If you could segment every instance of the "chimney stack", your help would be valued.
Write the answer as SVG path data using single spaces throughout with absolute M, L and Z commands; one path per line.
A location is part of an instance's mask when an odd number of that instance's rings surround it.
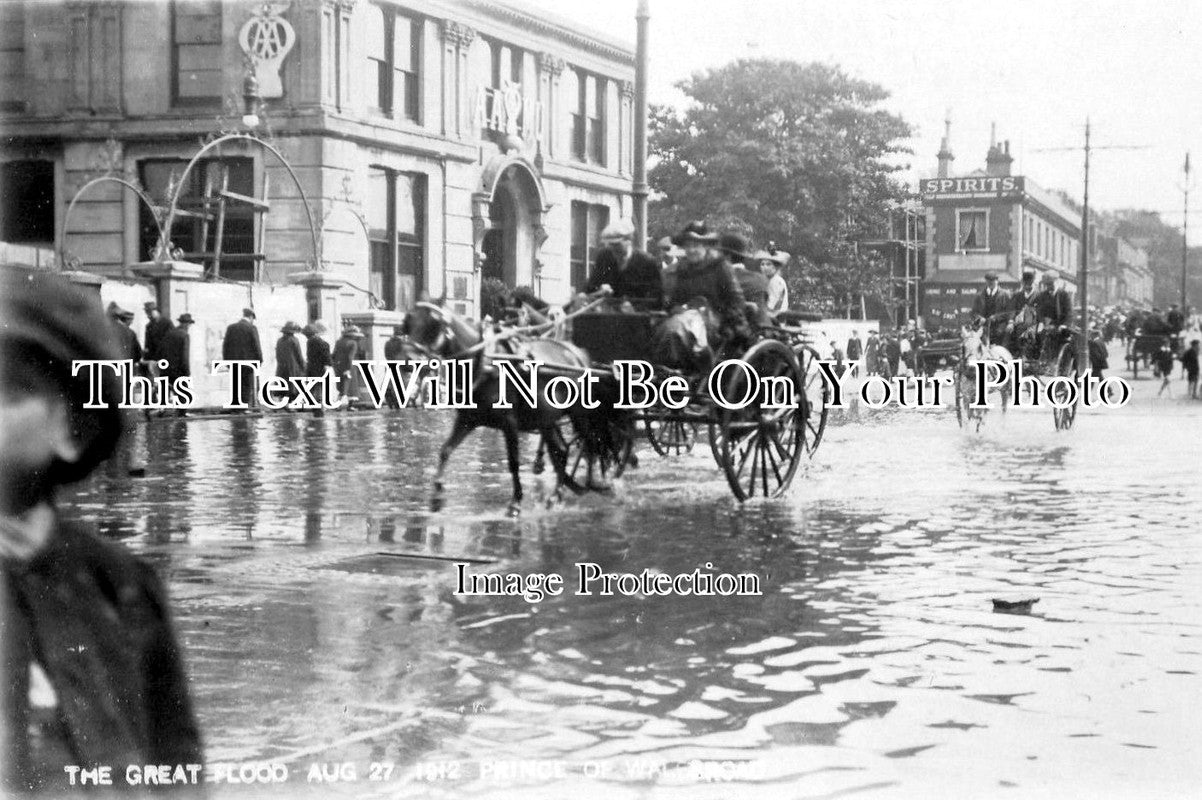
M 986 173 L 991 176 L 1002 177 L 1010 175 L 1013 160 L 1009 152 L 1009 139 L 1000 146 L 992 142 L 986 160 Z
M 951 123 L 950 110 L 945 118 L 945 134 L 942 140 L 940 149 L 937 154 L 938 166 L 937 176 L 941 178 L 945 178 L 949 176 L 951 163 L 955 158 L 950 149 L 950 127 Z

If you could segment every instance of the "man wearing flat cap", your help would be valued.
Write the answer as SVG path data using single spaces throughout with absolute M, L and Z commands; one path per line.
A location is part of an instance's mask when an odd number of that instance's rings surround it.
M 984 331 L 990 343 L 1000 345 L 1004 344 L 1005 336 L 1009 323 L 1009 313 L 1011 309 L 1011 299 L 1009 293 L 999 288 L 997 274 L 991 271 L 984 274 L 984 286 L 975 297 L 971 313 L 973 321 L 984 326 Z
M 117 343 L 95 296 L 49 273 L 2 268 L 0 276 L 0 430 L 0 712 L 1 722 L 0 795 L 34 792 L 61 797 L 71 789 L 65 767 L 107 765 L 122 776 L 128 764 L 203 764 L 201 741 L 163 585 L 150 566 L 117 543 L 100 538 L 86 525 L 62 519 L 55 505 L 58 487 L 83 479 L 112 454 L 121 435 L 120 386 L 106 381 L 100 398 L 107 408 L 84 409 L 90 391 L 88 371 L 72 376 L 72 362 L 118 358 Z
M 1036 311 L 1034 307 L 1038 293 L 1035 287 L 1035 270 L 1023 269 L 1020 286 L 1011 296 L 1010 309 L 1013 313 L 1012 327 L 1007 347 L 1013 354 L 1035 357 L 1034 353 L 1026 353 L 1029 343 L 1033 337 L 1036 318 Z
M 244 360 L 262 362 L 263 356 L 259 334 L 254 324 L 255 312 L 250 308 L 245 308 L 241 319 L 228 327 L 223 338 L 222 353 L 223 360 Z M 250 406 L 256 405 L 254 375 L 245 370 L 238 370 L 242 400 Z
M 117 303 L 113 302 L 108 305 L 108 314 L 110 322 L 118 343 L 119 358 L 132 360 L 136 368 L 142 360 L 143 356 L 143 350 L 131 325 L 134 318 L 134 313 L 121 307 Z
M 597 257 L 591 274 L 584 288 L 584 294 L 592 294 L 608 287 L 612 298 L 619 306 L 629 305 L 640 309 L 657 309 L 662 306 L 663 294 L 659 265 L 649 254 L 633 248 L 634 226 L 628 219 L 621 219 L 605 227 L 600 237 L 603 248 Z

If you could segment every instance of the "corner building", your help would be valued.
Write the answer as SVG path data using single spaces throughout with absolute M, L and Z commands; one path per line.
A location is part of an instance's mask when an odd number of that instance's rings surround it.
M 926 272 L 923 290 L 925 321 L 929 328 L 954 326 L 966 321 L 986 272 L 998 273 L 1000 286 L 1011 291 L 1019 285 L 1023 270 L 1055 274 L 1070 292 L 1075 291 L 1080 259 L 1081 214 L 1062 196 L 1039 186 L 1029 177 L 1012 175 L 1009 142 L 994 144 L 988 150 L 985 169 L 960 176 L 950 175 L 952 156 L 946 136 L 939 154 L 938 176 L 920 180 L 920 193 L 926 213 Z
M 298 274 L 318 272 L 335 291 L 338 313 L 376 308 L 404 311 L 423 293 L 443 297 L 461 314 L 478 315 L 481 281 L 493 277 L 512 287 L 526 284 L 549 301 L 562 302 L 585 277 L 600 228 L 631 211 L 634 55 L 630 46 L 522 6 L 474 0 L 299 0 L 269 3 L 234 0 L 114 1 L 39 0 L 0 5 L 0 182 L 4 199 L 0 243 L 43 253 L 61 245 L 82 270 L 115 279 L 131 278 L 135 264 L 153 259 L 158 239 L 154 211 L 134 192 L 108 180 L 76 193 L 96 176 L 113 175 L 141 188 L 161 213 L 174 190 L 181 197 L 171 227 L 172 259 L 202 265 L 208 279 L 282 286 Z M 209 150 L 185 175 L 184 168 L 204 143 L 230 132 L 253 133 L 279 150 L 288 167 L 252 141 L 231 141 Z M 73 198 L 77 200 L 64 234 L 64 217 Z

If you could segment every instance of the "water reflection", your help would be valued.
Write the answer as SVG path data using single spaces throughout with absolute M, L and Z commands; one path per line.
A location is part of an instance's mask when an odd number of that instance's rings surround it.
M 1125 775 L 1171 795 L 1202 778 L 1188 748 L 1202 732 L 1191 709 L 1201 698 L 1202 545 L 1196 536 L 1202 493 L 1181 449 L 1182 431 L 1155 417 L 1086 415 L 1069 437 L 1052 433 L 1049 420 L 1019 413 L 980 436 L 964 436 L 946 417 L 867 415 L 861 425 L 834 425 L 788 501 L 735 506 L 705 451 L 668 461 L 643 452 L 642 466 L 610 496 L 586 496 L 547 510 L 535 485 L 520 522 L 501 517 L 509 488 L 502 447 L 490 433 L 472 437 L 450 462 L 447 513 L 427 514 L 428 481 L 447 418 L 422 412 L 153 423 L 145 431 L 151 463 L 144 479 L 107 471 L 69 498 L 73 513 L 134 526 L 114 529 L 167 568 L 214 760 L 268 758 L 416 762 L 433 759 L 560 758 L 605 764 L 604 790 L 644 795 L 652 787 L 694 795 L 697 784 L 642 765 L 728 759 L 755 764 L 761 777 L 738 781 L 738 796 L 778 797 L 783 781 L 819 796 L 892 786 L 899 794 L 981 795 L 1012 785 L 1030 793 L 1073 780 L 1073 791 L 1123 792 Z M 585 596 L 575 594 L 578 561 L 616 572 L 716 570 L 759 574 L 764 594 L 755 597 Z M 450 561 L 459 555 L 494 560 L 503 572 L 562 574 L 567 590 L 536 605 L 517 597 L 456 597 Z M 467 769 L 457 781 L 426 787 L 454 794 L 512 790 Z M 994 614 L 992 599 L 1040 598 L 1029 615 Z M 563 796 L 577 776 L 531 781 L 548 796 Z

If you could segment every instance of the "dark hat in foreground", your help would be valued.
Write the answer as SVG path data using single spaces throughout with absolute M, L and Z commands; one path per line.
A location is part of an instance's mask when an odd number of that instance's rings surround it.
M 998 280 L 998 274 L 992 271 L 988 271 L 983 276 L 985 281 L 994 281 Z
M 717 235 L 711 232 L 704 221 L 698 220 L 688 223 L 677 235 L 672 238 L 672 243 L 682 247 L 689 242 L 700 242 L 706 244 L 712 244 L 718 241 Z
M 190 313 L 184 313 L 178 318 L 177 322 L 180 324 L 193 324 L 195 321 L 193 317 Z
M 1049 272 L 1042 275 L 1041 282 L 1045 284 L 1054 284 L 1056 280 L 1055 274 Z
M 242 312 L 244 317 L 248 317 L 253 319 L 257 317 L 253 309 L 249 308 L 244 308 Z
M 108 408 L 92 410 L 82 408 L 89 396 L 88 372 L 84 371 L 72 377 L 71 362 L 89 360 L 114 360 L 120 358 L 119 350 L 96 295 L 52 273 L 5 267 L 0 269 L 0 360 L 6 366 L 1 377 L 8 387 L 27 369 L 58 382 L 69 401 L 71 433 L 81 447 L 79 458 L 72 463 L 56 462 L 54 479 L 64 484 L 82 478 L 111 453 L 122 432 L 121 414 L 116 404 L 120 401 L 120 388 L 116 380 L 102 380 L 102 400 L 109 404 Z
M 301 330 L 302 334 L 308 337 L 312 336 L 317 335 L 318 331 L 314 324 L 310 323 L 305 325 Z
M 148 312 L 154 310 L 158 310 L 157 302 L 153 300 L 144 302 L 144 310 Z
M 1022 280 L 1025 282 L 1033 282 L 1036 276 L 1035 270 L 1025 269 L 1022 273 Z
M 719 238 L 718 247 L 733 258 L 744 260 L 750 260 L 754 258 L 750 245 L 747 238 L 737 233 L 725 233 Z
M 301 327 L 296 323 L 292 321 L 287 321 L 282 329 L 282 334 L 294 334 L 302 331 Z

